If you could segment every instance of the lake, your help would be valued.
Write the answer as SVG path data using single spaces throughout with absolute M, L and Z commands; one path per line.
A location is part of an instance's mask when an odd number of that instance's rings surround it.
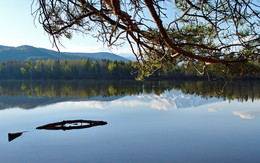
M 128 81 L 26 81 L 12 81 L 0 81 L 0 155 L 1 162 L 8 163 L 110 163 L 170 163 L 175 162 L 179 163 L 228 162 L 260 162 L 260 81 L 233 81 L 228 83 L 221 81 L 212 82 L 204 81 L 148 81 L 144 82 Z M 35 129 L 36 127 L 65 120 L 82 120 L 106 121 L 107 125 L 93 126 L 88 128 L 64 130 Z

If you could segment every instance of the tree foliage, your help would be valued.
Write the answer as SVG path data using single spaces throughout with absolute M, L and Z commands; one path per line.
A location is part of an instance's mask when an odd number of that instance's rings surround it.
M 8 61 L 0 63 L 0 79 L 116 79 L 120 78 L 127 79 L 132 79 L 135 77 L 130 75 L 133 70 L 134 72 L 131 62 L 116 61 L 102 60 L 96 61 L 81 59 L 83 60 L 71 60 L 65 59 L 67 60 L 48 60 L 26 61 Z M 113 64 L 113 67 L 109 66 Z
M 34 13 L 45 30 L 51 37 L 56 47 L 61 37 L 72 38 L 74 31 L 86 34 L 91 34 L 109 46 L 118 46 L 127 42 L 130 46 L 133 53 L 136 57 L 140 71 L 143 75 L 148 76 L 159 68 L 167 68 L 164 63 L 169 63 L 175 65 L 181 63 L 199 62 L 203 65 L 203 69 L 207 68 L 210 63 L 228 69 L 232 69 L 238 65 L 245 69 L 249 63 L 255 69 L 259 69 L 260 52 L 260 5 L 258 0 L 175 0 L 171 1 L 167 0 L 36 0 L 37 7 Z
M 0 63 L 0 79 L 43 79 L 47 80 L 52 79 L 68 79 L 72 80 L 79 79 L 134 79 L 134 78 L 138 79 L 140 77 L 134 72 L 138 71 L 138 68 L 132 66 L 133 62 L 129 61 L 127 62 L 119 61 L 99 60 L 95 61 L 82 59 L 83 60 L 73 59 L 66 59 L 64 60 L 48 60 L 26 61 L 8 61 Z M 148 79 L 205 79 L 209 76 L 213 79 L 224 78 L 222 77 L 235 78 L 241 78 L 241 76 L 245 78 L 256 79 L 260 79 L 260 69 L 257 73 L 253 73 L 258 70 L 252 70 L 255 67 L 249 67 L 245 70 L 239 67 L 231 69 L 238 72 L 232 72 L 233 76 L 225 76 L 228 70 L 224 67 L 215 67 L 211 65 L 207 71 L 207 75 L 200 72 L 201 65 L 191 63 L 187 68 L 185 64 L 181 65 L 168 65 L 166 69 L 159 69 L 151 75 L 150 75 Z M 244 73 L 249 75 L 239 75 L 237 76 L 233 74 L 242 74 Z

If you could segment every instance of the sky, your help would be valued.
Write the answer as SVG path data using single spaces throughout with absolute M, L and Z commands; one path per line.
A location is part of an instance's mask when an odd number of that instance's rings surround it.
M 48 35 L 43 29 L 36 19 L 35 22 L 31 12 L 31 5 L 34 0 L 0 0 L 0 18 L 1 22 L 0 27 L 0 45 L 9 46 L 14 46 L 29 45 L 37 47 L 45 48 L 49 49 L 58 50 L 54 47 L 53 47 Z M 91 36 L 86 36 L 78 35 L 74 34 L 71 40 L 64 38 L 61 41 L 64 47 L 59 46 L 60 51 L 65 52 L 110 52 L 129 58 L 134 56 L 129 46 L 120 47 L 111 49 L 106 47 L 103 43 L 97 40 Z M 174 10 L 169 10 L 170 14 L 167 15 L 175 15 Z M 259 4 L 258 0 L 253 0 L 258 4 Z M 173 8 L 173 6 L 166 6 L 170 8 Z
M 31 5 L 33 0 L 0 0 L 0 18 L 1 22 L 0 29 L 0 45 L 9 46 L 14 46 L 29 45 L 37 47 L 45 48 L 49 49 L 58 50 L 54 47 L 53 47 L 48 35 L 43 29 L 41 25 L 37 21 L 34 21 L 34 17 L 31 14 Z M 60 51 L 67 52 L 111 52 L 120 55 L 124 57 L 133 57 L 133 54 L 131 54 L 131 50 L 127 47 L 116 48 L 110 49 L 105 46 L 102 42 L 98 42 L 96 39 L 91 36 L 73 35 L 73 39 L 69 40 L 64 37 L 61 41 L 64 47 L 60 46 Z

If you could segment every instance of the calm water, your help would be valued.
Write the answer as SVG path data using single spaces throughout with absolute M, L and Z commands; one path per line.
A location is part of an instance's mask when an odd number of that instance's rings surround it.
M 152 163 L 193 162 L 197 163 L 208 162 L 260 162 L 260 81 L 248 82 L 216 83 L 187 81 L 157 82 L 106 81 L 10 81 L 0 81 L 0 158 L 3 163 L 105 163 Z M 75 130 L 37 130 L 36 127 L 49 123 L 75 119 L 99 120 L 107 121 L 107 125 Z M 12 141 L 8 141 L 8 133 L 16 133 L 23 132 L 23 134 Z

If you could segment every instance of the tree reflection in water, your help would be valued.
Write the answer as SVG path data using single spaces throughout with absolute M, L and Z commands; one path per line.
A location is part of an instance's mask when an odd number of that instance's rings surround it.
M 182 80 L 174 81 L 151 81 L 139 82 L 131 80 L 121 81 L 110 80 L 108 81 L 99 80 L 65 81 L 5 81 L 0 81 L 0 95 L 13 96 L 25 95 L 26 96 L 49 97 L 62 97 L 85 98 L 89 98 L 97 96 L 104 97 L 117 96 L 134 95 L 138 95 L 144 93 L 146 94 L 153 93 L 158 95 L 163 93 L 164 91 L 173 89 L 180 90 L 185 94 L 193 94 L 198 95 L 203 98 L 207 98 L 214 97 L 226 99 L 234 99 L 245 100 L 252 99 L 252 100 L 260 98 L 260 82 L 256 80 L 254 81 L 232 81 L 227 83 L 223 81 L 213 81 L 215 82 L 201 81 Z

